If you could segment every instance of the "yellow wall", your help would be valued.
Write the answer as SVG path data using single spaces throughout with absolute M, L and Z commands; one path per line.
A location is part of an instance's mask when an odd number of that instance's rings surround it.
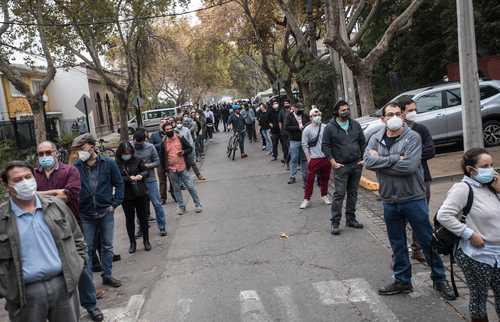
M 26 115 L 27 114 L 31 114 L 31 108 L 26 98 L 13 96 L 12 97 L 11 92 L 10 85 L 8 80 L 2 78 L 2 84 L 4 91 L 5 95 L 5 99 L 10 118 L 14 118 L 20 114 Z M 29 76 L 27 76 L 22 80 L 25 82 L 32 88 L 32 80 L 38 80 L 41 78 Z M 50 111 L 50 97 L 46 105 L 46 111 Z M 47 89 L 44 93 L 48 98 Z

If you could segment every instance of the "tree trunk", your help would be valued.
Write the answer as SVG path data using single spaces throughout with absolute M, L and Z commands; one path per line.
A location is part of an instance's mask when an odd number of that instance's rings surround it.
M 356 75 L 356 79 L 358 88 L 359 98 L 360 98 L 361 112 L 362 116 L 368 115 L 375 111 L 375 105 L 373 96 L 372 83 L 372 75 L 367 73 L 361 75 Z
M 124 93 L 117 94 L 118 98 L 119 107 L 120 119 L 120 141 L 124 142 L 128 141 L 129 137 L 128 130 L 128 95 Z
M 283 87 L 290 102 L 295 102 L 295 99 L 293 95 L 291 84 L 291 79 L 287 79 L 284 83 Z
M 305 110 L 308 112 L 313 104 L 312 99 L 310 88 L 310 84 L 307 82 L 298 82 L 298 86 L 299 86 L 302 97 Z
M 32 110 L 33 117 L 36 143 L 37 145 L 44 141 L 46 141 L 47 137 L 45 121 L 44 112 L 43 113 L 44 103 L 42 99 L 33 98 L 33 101 L 29 102 Z

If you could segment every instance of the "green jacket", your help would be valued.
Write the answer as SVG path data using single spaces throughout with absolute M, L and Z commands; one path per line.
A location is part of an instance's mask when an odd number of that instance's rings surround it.
M 86 245 L 78 224 L 72 212 L 64 202 L 54 197 L 45 197 L 39 196 L 42 203 L 44 218 L 54 238 L 62 264 L 63 275 L 68 293 L 72 293 L 77 289 L 79 278 L 87 258 Z M 12 211 L 9 202 L 0 214 L 0 298 L 5 298 L 11 308 L 15 304 L 21 309 L 26 303 L 25 292 L 25 286 L 22 279 L 22 267 L 20 252 L 20 247 L 19 234 L 16 222 L 16 217 Z

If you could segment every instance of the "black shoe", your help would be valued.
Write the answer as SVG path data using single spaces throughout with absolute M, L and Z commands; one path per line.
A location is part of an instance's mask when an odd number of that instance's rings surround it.
M 136 251 L 136 243 L 134 240 L 134 242 L 130 244 L 129 251 L 128 249 L 129 254 L 135 253 Z
M 164 199 L 161 200 L 161 205 L 165 205 L 166 204 L 166 200 Z
M 102 272 L 102 265 L 101 267 L 100 263 L 96 264 L 93 264 L 92 269 L 92 270 L 94 273 L 101 272 Z
M 97 308 L 92 309 L 87 311 L 91 320 L 96 322 L 100 322 L 104 320 L 104 316 L 100 309 L 96 307 Z
M 294 184 L 296 182 L 296 178 L 294 177 L 290 177 L 289 181 L 288 179 L 288 184 Z
M 340 235 L 340 231 L 339 224 L 332 224 L 331 227 L 331 234 L 334 235 Z
M 378 294 L 381 295 L 387 296 L 388 295 L 405 294 L 410 293 L 414 290 L 411 284 L 403 284 L 398 281 L 396 281 L 378 290 Z
M 109 287 L 117 288 L 121 286 L 122 285 L 121 281 L 118 280 L 112 277 L 108 277 L 110 278 L 103 278 L 102 283 L 104 285 L 111 286 Z
M 144 243 L 144 248 L 146 251 L 150 251 L 152 248 L 150 243 L 149 240 L 145 240 Z
M 160 230 L 160 236 L 164 237 L 168 235 L 166 230 L 165 229 L 161 229 L 163 230 Z
M 156 222 L 156 219 L 154 217 L 150 216 L 149 215 L 148 222 Z
M 362 229 L 364 227 L 363 224 L 359 223 L 357 220 L 353 220 L 348 222 L 347 221 L 346 226 L 349 227 L 357 229 Z
M 456 295 L 452 287 L 451 288 L 447 280 L 443 281 L 433 282 L 433 288 L 437 291 L 439 292 L 440 296 L 446 300 L 451 301 L 456 300 Z
M 113 256 L 112 261 L 114 262 L 119 261 L 121 260 L 121 256 L 118 254 L 113 254 Z

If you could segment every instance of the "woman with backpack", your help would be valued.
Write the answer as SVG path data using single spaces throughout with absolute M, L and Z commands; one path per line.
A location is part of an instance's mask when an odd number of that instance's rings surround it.
M 151 245 L 149 239 L 148 226 L 147 217 L 148 219 L 147 206 L 149 202 L 147 189 L 144 180 L 149 174 L 148 170 L 145 166 L 143 161 L 135 156 L 135 150 L 130 142 L 122 142 L 118 147 L 116 153 L 116 160 L 125 184 L 124 200 L 122 204 L 126 219 L 126 227 L 130 242 L 129 253 L 136 253 L 135 224 L 135 216 L 137 215 L 142 233 L 143 238 L 144 248 L 147 252 L 151 250 Z
M 495 306 L 497 314 L 500 318 L 500 269 L 499 265 L 500 261 L 500 177 L 494 169 L 492 156 L 483 148 L 472 148 L 464 153 L 461 164 L 464 174 L 462 182 L 454 184 L 448 193 L 446 199 L 437 214 L 437 219 L 441 225 L 460 238 L 459 244 L 455 254 L 456 259 L 464 274 L 470 293 L 469 313 L 473 322 L 481 322 L 488 321 L 487 310 L 487 304 L 488 290 L 492 288 L 495 298 Z M 472 203 L 464 221 L 462 215 L 468 201 L 472 195 Z M 471 188 L 472 194 L 468 195 Z

